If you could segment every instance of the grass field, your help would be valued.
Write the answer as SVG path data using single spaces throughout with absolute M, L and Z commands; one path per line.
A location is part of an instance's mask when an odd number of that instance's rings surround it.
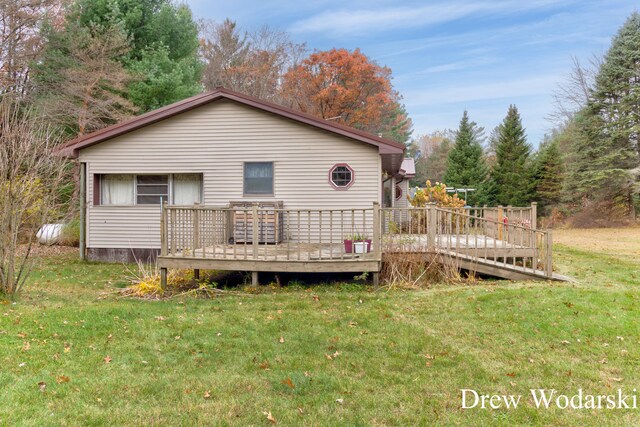
M 78 262 L 70 250 L 41 257 L 26 289 L 15 303 L 6 301 L 0 307 L 0 425 L 332 425 L 639 425 L 640 409 L 535 409 L 529 397 L 531 388 L 553 388 L 562 393 L 614 394 L 621 387 L 627 394 L 640 387 L 640 294 L 639 229 L 615 230 L 555 231 L 557 271 L 574 276 L 578 283 L 508 282 L 483 282 L 473 285 L 438 285 L 423 291 L 373 291 L 367 286 L 352 284 L 262 288 L 258 294 L 231 294 L 211 300 L 184 298 L 150 301 L 119 297 L 116 291 L 126 283 L 125 266 Z M 524 396 L 517 409 L 461 409 L 460 388 L 474 389 L 483 394 L 512 394 Z

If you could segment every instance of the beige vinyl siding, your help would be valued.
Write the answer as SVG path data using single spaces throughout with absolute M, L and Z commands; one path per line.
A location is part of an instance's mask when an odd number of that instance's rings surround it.
M 376 147 L 226 100 L 220 100 L 80 151 L 79 160 L 87 163 L 88 181 L 87 245 L 94 248 L 159 248 L 159 206 L 93 206 L 93 174 L 126 173 L 203 173 L 203 204 L 209 206 L 225 206 L 231 201 L 282 200 L 287 208 L 370 208 L 374 202 L 380 200 L 381 160 Z M 245 161 L 274 161 L 274 196 L 243 196 L 243 165 Z M 348 163 L 355 172 L 355 183 L 346 191 L 335 190 L 328 182 L 328 172 L 335 163 Z
M 398 198 L 395 202 L 395 206 L 399 208 L 406 208 L 410 206 L 407 196 L 409 193 L 409 182 L 406 178 L 402 181 L 397 184 L 401 189 L 402 191 L 402 195 L 399 200 Z

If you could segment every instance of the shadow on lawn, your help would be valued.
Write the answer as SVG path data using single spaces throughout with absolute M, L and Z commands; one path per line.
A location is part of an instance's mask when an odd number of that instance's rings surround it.
M 346 284 L 363 286 L 370 285 L 370 275 L 365 277 L 357 276 L 353 273 L 281 273 L 261 272 L 259 275 L 259 282 L 261 286 L 303 287 L 302 288 L 312 287 L 320 285 L 328 285 L 333 286 Z M 216 283 L 221 288 L 238 288 L 251 284 L 251 277 L 250 273 L 233 271 L 215 271 L 203 276 L 210 282 Z

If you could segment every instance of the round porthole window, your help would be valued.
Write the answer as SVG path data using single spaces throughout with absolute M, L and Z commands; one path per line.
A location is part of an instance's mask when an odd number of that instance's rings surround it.
M 329 180 L 331 185 L 335 188 L 340 190 L 344 190 L 350 187 L 354 183 L 355 174 L 353 170 L 349 165 L 345 164 L 335 164 L 329 172 Z
M 400 200 L 401 199 L 403 195 L 402 188 L 398 185 L 396 185 L 395 188 L 395 196 L 396 200 Z

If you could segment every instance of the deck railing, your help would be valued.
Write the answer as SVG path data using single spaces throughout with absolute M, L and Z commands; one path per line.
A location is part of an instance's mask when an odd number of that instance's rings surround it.
M 276 206 L 264 207 L 254 204 L 250 207 L 169 206 L 164 203 L 161 218 L 161 255 L 166 257 L 232 260 L 304 262 L 343 261 L 381 261 L 383 252 L 425 252 L 438 253 L 470 263 L 477 262 L 491 263 L 499 268 L 509 268 L 552 277 L 552 236 L 550 231 L 538 230 L 533 226 L 535 208 L 508 208 L 507 212 L 499 208 L 446 209 L 430 204 L 423 208 L 381 208 L 377 203 L 371 208 L 347 209 L 289 209 Z M 343 242 L 354 235 L 366 236 L 366 243 L 353 243 L 349 250 Z M 520 215 L 521 221 L 513 220 L 514 215 Z M 497 214 L 495 218 L 489 209 L 494 209 Z M 503 217 L 504 212 L 513 216 Z
M 372 208 L 350 209 L 292 209 L 265 207 L 254 204 L 249 208 L 240 207 L 169 206 L 164 204 L 161 218 L 161 255 L 174 257 L 243 260 L 307 262 L 312 261 L 337 261 L 380 260 L 381 235 L 379 205 L 375 204 Z M 351 245 L 351 251 L 347 252 L 344 241 L 355 235 L 367 237 L 365 243 Z
M 530 225 L 533 221 L 524 222 L 493 218 L 487 214 L 487 208 L 463 208 L 453 209 L 436 207 L 434 203 L 422 208 L 381 208 L 381 221 L 384 232 L 382 242 L 382 252 L 435 252 L 470 261 L 492 262 L 498 267 L 517 269 L 524 272 L 541 273 L 548 277 L 552 277 L 552 233 L 547 230 L 538 230 Z M 535 212 L 535 207 L 528 212 L 526 208 L 509 208 L 521 214 L 521 218 L 527 219 L 527 215 Z

